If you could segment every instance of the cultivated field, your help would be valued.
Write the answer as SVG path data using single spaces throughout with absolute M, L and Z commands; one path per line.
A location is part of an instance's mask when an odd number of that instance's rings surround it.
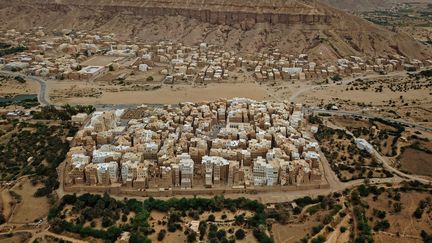
M 424 151 L 417 150 L 412 148 L 409 148 L 404 150 L 404 151 L 401 155 L 400 162 L 401 166 L 400 168 L 404 171 L 414 174 L 430 176 L 432 176 L 432 154 Z

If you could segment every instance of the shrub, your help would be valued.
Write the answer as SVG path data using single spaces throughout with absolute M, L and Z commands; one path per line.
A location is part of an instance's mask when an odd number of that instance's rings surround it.
M 402 208 L 402 204 L 398 202 L 396 203 L 394 203 L 393 206 L 393 211 L 394 213 L 398 213 L 401 212 Z
M 317 211 L 318 213 L 318 206 L 313 206 L 309 208 L 308 207 L 307 212 L 312 215 L 316 213 Z
M 334 218 L 330 215 L 326 215 L 324 218 L 323 223 L 326 224 L 326 225 L 331 223 L 333 219 Z
M 245 221 L 244 216 L 242 215 L 237 215 L 233 218 L 235 219 L 235 223 L 238 225 L 242 225 Z
M 157 239 L 159 240 L 157 241 L 163 241 L 164 237 L 165 237 L 166 231 L 163 229 L 159 231 Z
M 220 240 L 226 237 L 226 231 L 222 229 L 221 229 L 217 231 L 216 235 L 219 240 Z
M 300 207 L 295 207 L 293 210 L 293 214 L 296 215 L 300 214 L 302 210 Z
M 272 239 L 268 237 L 266 233 L 262 231 L 257 228 L 256 227 L 253 231 L 253 234 L 258 241 L 258 242 L 263 243 L 272 243 L 273 241 Z
M 423 240 L 423 242 L 428 243 L 432 242 L 432 235 L 427 233 L 426 231 L 422 230 L 420 236 L 421 234 L 421 236 Z
M 237 240 L 241 240 L 245 238 L 245 231 L 243 229 L 239 229 L 235 232 L 235 236 Z
M 336 82 L 337 81 L 338 81 L 342 80 L 341 76 L 338 74 L 337 74 L 332 77 L 331 78 L 332 80 Z
M 16 76 L 15 79 L 17 81 L 20 83 L 26 83 L 26 80 L 23 78 L 19 76 Z
M 425 77 L 432 77 L 432 69 L 427 69 L 429 70 L 424 70 L 420 72 L 420 76 L 421 75 Z
M 418 207 L 413 214 L 414 217 L 418 219 L 421 219 L 422 218 L 423 210 L 419 207 Z
M 0 225 L 6 222 L 6 220 L 4 214 L 0 212 Z
M 207 220 L 211 222 L 214 222 L 215 220 L 215 216 L 212 214 L 209 215 Z
M 187 241 L 190 243 L 195 242 L 196 240 L 197 235 L 196 233 L 192 231 L 192 232 L 189 233 L 187 237 Z
M 323 224 L 319 224 L 319 225 L 312 227 L 312 231 L 313 235 L 315 235 L 319 233 L 324 226 Z
M 382 231 L 387 230 L 390 226 L 389 222 L 386 220 L 381 220 L 383 221 L 378 221 L 374 227 L 374 230 L 377 231 Z
M 177 229 L 176 225 L 172 223 L 169 223 L 167 227 L 168 227 L 168 231 L 171 232 L 175 232 Z
M 326 238 L 324 236 L 320 235 L 319 236 L 311 240 L 313 241 L 310 242 L 315 243 L 322 243 L 326 241 Z
M 373 211 L 375 216 L 381 219 L 384 219 L 386 216 L 386 212 L 384 211 L 374 209 Z

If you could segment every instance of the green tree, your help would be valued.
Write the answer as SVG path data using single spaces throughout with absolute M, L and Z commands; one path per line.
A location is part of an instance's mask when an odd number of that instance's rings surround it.
M 192 231 L 192 232 L 189 233 L 187 237 L 187 241 L 190 243 L 195 242 L 196 240 L 197 235 L 196 233 Z
M 235 221 L 235 222 L 237 225 L 241 225 L 245 222 L 244 215 L 240 214 L 242 215 L 237 215 L 234 217 Z

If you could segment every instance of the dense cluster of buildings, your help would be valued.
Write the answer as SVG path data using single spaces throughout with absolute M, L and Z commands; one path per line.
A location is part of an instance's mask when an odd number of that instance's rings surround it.
M 335 77 L 335 75 L 346 76 L 369 72 L 390 72 L 398 70 L 414 71 L 424 66 L 432 66 L 432 60 L 411 60 L 399 55 L 395 55 L 365 59 L 360 57 L 353 56 L 338 60 L 334 63 L 325 62 L 319 63 L 309 60 L 308 54 L 293 55 L 282 53 L 276 49 L 270 49 L 259 53 L 242 56 L 234 51 L 228 51 L 216 46 L 205 43 L 189 46 L 168 41 L 164 41 L 152 43 L 130 42 L 121 42 L 116 39 L 114 34 L 100 34 L 75 31 L 67 29 L 47 35 L 42 27 L 32 29 L 27 33 L 10 30 L 0 33 L 0 43 L 9 43 L 15 46 L 21 45 L 27 47 L 26 51 L 9 55 L 0 60 L 0 67 L 10 70 L 21 70 L 29 74 L 57 79 L 76 80 L 91 80 L 107 72 L 123 68 L 142 71 L 146 71 L 154 66 L 163 67 L 160 72 L 165 78 L 164 83 L 173 83 L 191 80 L 203 83 L 233 78 L 239 73 L 248 72 L 258 81 L 281 80 L 312 80 Z M 102 57 L 95 61 L 90 61 L 95 57 Z
M 426 66 L 432 66 L 432 60 L 421 61 L 416 59 L 411 60 L 399 55 L 393 55 L 383 58 L 382 57 L 365 59 L 357 56 L 351 56 L 347 58 L 338 59 L 336 63 L 332 64 L 318 64 L 315 62 L 308 61 L 308 55 L 302 54 L 297 57 L 290 55 L 282 55 L 278 52 L 274 52 L 267 54 L 259 54 L 253 64 L 254 68 L 254 76 L 258 81 L 275 80 L 315 80 L 339 77 L 343 77 L 359 75 L 366 73 L 377 73 L 384 74 L 395 71 L 415 71 Z
M 322 178 L 318 143 L 313 140 L 306 128 L 301 105 L 293 105 L 285 103 L 259 102 L 247 99 L 237 98 L 236 99 L 197 103 L 182 103 L 176 106 L 152 107 L 143 106 L 136 109 L 96 112 L 86 119 L 84 115 L 77 115 L 73 120 L 86 123 L 77 134 L 67 157 L 65 185 L 99 186 L 121 185 L 130 189 L 144 190 L 148 188 L 159 189 L 168 189 L 209 188 L 216 187 L 239 188 L 263 186 L 281 186 L 319 183 Z M 132 120 L 133 114 L 139 114 Z

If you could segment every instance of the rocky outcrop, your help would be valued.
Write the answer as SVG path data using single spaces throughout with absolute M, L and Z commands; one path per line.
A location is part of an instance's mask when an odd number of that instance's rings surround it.
M 24 32 L 34 27 L 42 26 L 48 31 L 58 31 L 65 28 L 103 34 L 112 33 L 120 40 L 125 41 L 133 39 L 149 42 L 164 40 L 180 41 L 187 45 L 203 42 L 221 46 L 227 50 L 235 50 L 247 53 L 255 52 L 267 48 L 275 48 L 281 51 L 295 54 L 308 53 L 310 58 L 332 60 L 341 57 L 352 56 L 387 56 L 391 54 L 399 54 L 410 58 L 425 59 L 432 57 L 432 50 L 403 33 L 390 31 L 360 18 L 326 5 L 317 0 L 151 0 L 0 0 L 0 30 L 13 29 Z
M 288 24 L 328 24 L 331 20 L 331 16 L 313 7 L 312 5 L 302 4 L 296 1 L 254 1 L 243 1 L 238 0 L 228 1 L 200 1 L 192 0 L 150 1 L 118 0 L 114 1 L 102 0 L 87 1 L 85 0 L 35 0 L 31 1 L 23 0 L 11 1 L 0 1 L 0 5 L 6 6 L 15 5 L 25 5 L 29 4 L 33 5 L 44 6 L 48 8 L 60 8 L 63 6 L 72 6 L 85 7 L 107 11 L 121 12 L 138 16 L 181 16 L 195 19 L 213 24 L 219 24 L 230 25 L 240 23 L 247 21 L 254 23 Z

